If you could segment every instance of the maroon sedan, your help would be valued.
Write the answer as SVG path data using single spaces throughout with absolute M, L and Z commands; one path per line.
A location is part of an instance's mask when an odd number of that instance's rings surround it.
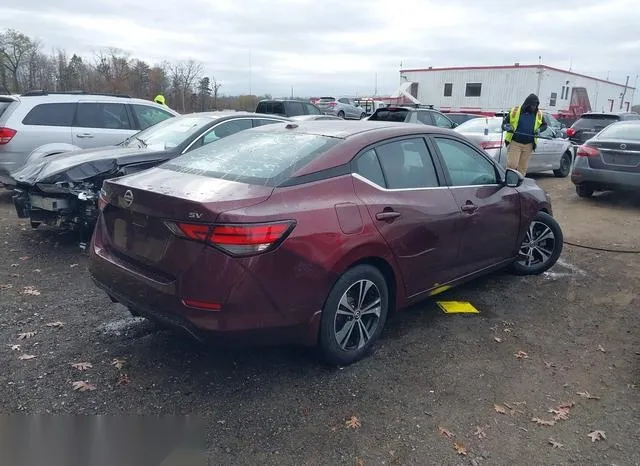
M 563 239 L 561 230 L 551 215 L 550 201 L 536 183 L 511 170 L 504 170 L 473 144 L 452 131 L 421 125 L 372 122 L 317 121 L 270 125 L 241 132 L 191 152 L 151 170 L 105 181 L 100 200 L 101 212 L 90 249 L 92 277 L 111 299 L 127 306 L 132 313 L 185 330 L 199 339 L 209 335 L 238 338 L 268 336 L 279 341 L 318 345 L 326 361 L 345 365 L 362 358 L 380 336 L 389 313 L 467 280 L 507 266 L 519 274 L 538 274 L 550 268 L 561 254 Z

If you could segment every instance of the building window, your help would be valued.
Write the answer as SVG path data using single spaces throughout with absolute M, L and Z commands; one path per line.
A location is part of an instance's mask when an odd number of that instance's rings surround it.
M 451 97 L 452 95 L 452 83 L 445 83 L 444 86 L 444 96 L 447 97 Z
M 562 86 L 561 96 L 561 100 L 565 100 L 565 86 Z
M 550 107 L 555 107 L 556 105 L 557 97 L 557 93 L 551 93 L 549 104 Z
M 565 95 L 565 99 L 566 101 L 569 97 L 569 93 L 570 87 L 567 86 L 566 88 Z
M 482 84 L 480 83 L 468 83 L 466 84 L 465 95 L 467 97 L 479 97 L 481 96 L 481 92 Z

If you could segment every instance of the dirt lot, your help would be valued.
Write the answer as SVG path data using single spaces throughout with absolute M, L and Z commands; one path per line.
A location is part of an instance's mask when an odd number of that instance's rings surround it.
M 368 359 L 345 369 L 330 369 L 316 362 L 312 352 L 296 348 L 238 351 L 204 348 L 133 318 L 93 286 L 86 272 L 86 257 L 78 251 L 74 239 L 51 231 L 33 231 L 15 217 L 7 192 L 0 195 L 0 340 L 2 356 L 0 401 L 3 413 L 106 414 L 195 414 L 206 424 L 208 454 L 212 464 L 361 464 L 506 465 L 519 464 L 640 465 L 640 349 L 638 315 L 640 307 L 640 256 L 566 246 L 560 263 L 544 276 L 524 278 L 498 274 L 446 293 L 445 298 L 469 300 L 482 312 L 478 315 L 444 315 L 431 300 L 393 317 L 376 352 Z M 597 247 L 640 250 L 640 200 L 609 194 L 590 200 L 578 199 L 569 181 L 540 176 L 539 183 L 551 193 L 555 209 L 568 241 Z M 96 390 L 74 391 L 71 382 L 87 380 Z M 74 437 L 73 449 L 92 448 L 87 437 Z M 70 365 L 79 361 L 93 364 L 84 373 Z M 607 439 L 592 441 L 588 434 L 602 430 Z M 157 456 L 167 454 L 167 442 L 155 448 Z M 466 455 L 457 453 L 454 442 L 464 445 Z M 354 415 L 360 427 L 344 424 Z M 127 375 L 128 383 L 117 384 L 120 373 Z M 30 338 L 18 339 L 19 333 L 35 332 Z M 540 425 L 531 420 L 553 421 L 554 425 Z M 112 364 L 115 358 L 123 361 L 120 370 Z

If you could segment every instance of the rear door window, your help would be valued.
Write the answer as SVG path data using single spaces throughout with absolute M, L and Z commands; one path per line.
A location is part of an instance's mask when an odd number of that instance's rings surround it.
M 52 126 L 71 127 L 73 122 L 76 107 L 76 103 L 50 103 L 37 105 L 24 117 L 22 124 L 26 125 L 47 126 Z
M 379 109 L 368 119 L 371 121 L 377 121 L 400 122 L 404 122 L 409 112 L 407 109 Z
M 355 159 L 353 163 L 353 171 L 359 175 L 379 186 L 386 187 L 384 176 L 376 152 L 373 150 L 368 150 Z
M 173 116 L 172 114 L 158 108 L 146 105 L 136 104 L 131 105 L 131 106 L 139 123 L 140 130 L 143 130 Z
M 436 170 L 423 138 L 413 138 L 380 145 L 375 148 L 386 180 L 387 187 L 391 189 L 426 188 L 439 186 Z
M 125 104 L 115 103 L 103 103 L 81 102 L 78 105 L 78 109 L 76 117 L 75 127 L 92 128 L 126 130 L 134 129 L 129 118 Z
M 284 122 L 280 120 L 275 120 L 263 118 L 259 118 L 261 119 L 254 119 L 253 122 L 253 126 L 256 127 L 262 126 L 279 123 L 280 123 Z
M 416 113 L 415 111 L 417 121 L 426 125 L 433 125 L 434 123 L 433 118 L 432 120 L 431 112 L 425 111 L 417 111 Z
M 205 145 L 209 143 L 231 135 L 243 130 L 252 128 L 252 120 L 247 118 L 243 119 L 231 120 L 223 122 L 216 126 L 202 137 L 202 143 L 199 145 Z
M 446 128 L 451 129 L 453 125 L 452 124 L 451 120 L 448 119 L 448 118 L 441 114 L 436 112 L 427 112 L 430 113 L 433 118 L 435 126 L 442 128 Z
M 287 102 L 286 104 L 287 112 L 287 116 L 297 116 L 304 115 L 305 113 L 303 105 L 301 102 Z
M 323 113 L 315 106 L 311 104 L 305 104 L 304 103 L 307 114 L 312 115 L 319 115 Z

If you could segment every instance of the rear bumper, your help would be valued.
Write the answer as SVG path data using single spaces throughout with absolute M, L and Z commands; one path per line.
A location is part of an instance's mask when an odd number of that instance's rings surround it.
M 609 189 L 640 190 L 640 173 L 623 172 L 611 170 L 593 169 L 588 166 L 588 161 L 578 156 L 575 161 L 571 175 L 571 181 L 576 185 L 590 185 L 595 189 Z
M 273 298 L 250 277 L 243 267 L 219 261 L 211 261 L 207 251 L 178 278 L 157 276 L 152 277 L 138 269 L 126 260 L 96 245 L 96 236 L 100 237 L 99 226 L 91 242 L 89 270 L 94 283 L 112 298 L 143 316 L 184 332 L 201 341 L 212 339 L 225 344 L 278 344 L 291 343 L 314 346 L 317 342 L 321 312 L 284 313 L 275 308 Z M 216 300 L 222 309 L 214 311 L 195 309 L 184 304 L 183 299 L 184 295 L 192 296 L 200 293 L 227 297 Z M 218 262 L 219 270 L 215 271 L 204 265 Z M 227 277 L 224 284 L 215 283 L 220 276 Z M 208 288 L 203 290 L 202 282 L 208 282 Z M 197 298 L 205 299 L 202 294 Z

